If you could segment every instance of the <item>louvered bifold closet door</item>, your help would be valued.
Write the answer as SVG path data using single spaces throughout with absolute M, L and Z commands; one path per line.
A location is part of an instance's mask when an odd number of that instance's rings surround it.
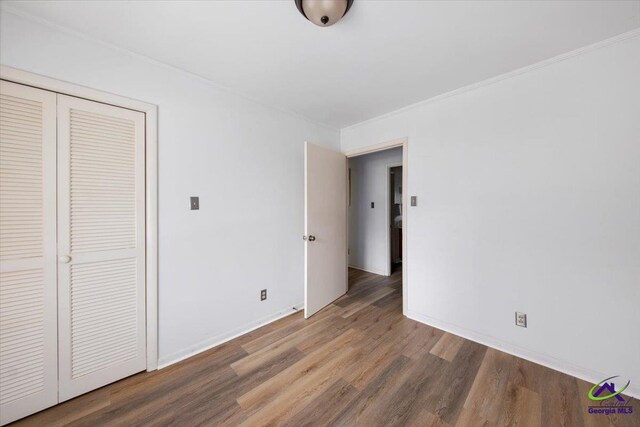
M 56 279 L 56 94 L 4 81 L 0 81 L 0 424 L 7 423 L 57 403 L 57 326 Z
M 146 369 L 145 342 L 145 270 L 144 113 L 62 95 L 58 96 L 58 254 L 67 257 L 64 264 L 59 264 L 58 288 L 59 308 L 59 394 L 62 401 Z

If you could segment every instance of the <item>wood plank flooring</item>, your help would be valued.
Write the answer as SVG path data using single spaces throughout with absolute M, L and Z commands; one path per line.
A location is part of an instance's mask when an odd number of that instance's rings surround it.
M 351 269 L 349 293 L 307 321 L 299 312 L 203 353 L 159 371 L 135 375 L 19 421 L 15 426 L 212 426 L 216 425 L 243 426 L 279 425 L 292 426 L 561 426 L 640 426 L 640 407 L 634 402 L 634 415 L 589 415 L 587 393 L 591 385 L 569 376 L 402 317 L 402 277 L 399 271 L 387 278 Z

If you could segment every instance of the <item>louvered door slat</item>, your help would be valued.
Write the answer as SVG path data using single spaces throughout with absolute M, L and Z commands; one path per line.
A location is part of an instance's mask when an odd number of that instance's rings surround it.
M 57 403 L 57 328 L 56 283 L 56 243 L 55 239 L 56 221 L 55 195 L 56 187 L 56 94 L 4 81 L 0 81 L 0 423 L 7 423 Z
M 144 240 L 144 114 L 124 109 L 59 95 L 58 100 L 58 178 L 59 252 L 71 256 L 71 262 L 59 267 L 60 357 L 60 399 L 64 400 L 145 369 Z

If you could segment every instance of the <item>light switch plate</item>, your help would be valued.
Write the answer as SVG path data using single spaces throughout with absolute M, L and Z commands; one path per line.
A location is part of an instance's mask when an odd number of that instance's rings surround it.
M 371 202 L 371 208 L 373 209 L 375 206 L 374 202 Z
M 199 197 L 195 196 L 191 196 L 190 199 L 190 209 L 193 210 L 199 210 Z
M 410 201 L 411 206 L 417 206 L 417 196 L 411 196 Z

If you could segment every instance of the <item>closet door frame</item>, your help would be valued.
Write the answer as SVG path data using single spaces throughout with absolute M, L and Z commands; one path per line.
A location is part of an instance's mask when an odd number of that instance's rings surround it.
M 58 80 L 6 66 L 0 64 L 0 79 L 41 89 L 141 112 L 145 114 L 145 217 L 146 229 L 145 234 L 146 254 L 145 263 L 146 281 L 145 285 L 146 293 L 146 371 L 152 371 L 158 369 L 158 240 L 157 167 L 157 131 L 158 109 L 156 105 Z

